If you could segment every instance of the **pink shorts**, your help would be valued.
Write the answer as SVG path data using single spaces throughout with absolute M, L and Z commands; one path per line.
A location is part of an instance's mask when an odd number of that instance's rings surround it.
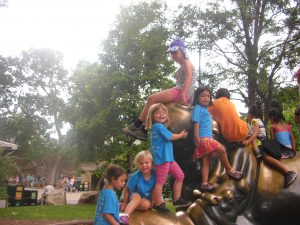
M 174 102 L 178 101 L 181 93 L 181 89 L 176 87 L 174 87 L 170 89 L 173 99 L 172 101 Z M 186 104 L 189 104 L 190 102 L 190 97 L 188 94 L 186 95 L 184 100 Z
M 170 174 L 178 181 L 183 181 L 184 179 L 184 174 L 183 172 L 177 163 L 175 161 L 173 162 L 167 162 L 159 165 L 155 165 L 156 173 L 156 183 L 163 185 L 165 184 L 167 175 Z
M 205 155 L 207 154 L 211 154 L 212 157 L 216 157 L 217 155 L 216 151 L 215 153 L 216 148 L 220 146 L 220 143 L 212 138 L 200 138 L 199 148 L 197 146 L 193 154 L 193 158 L 196 159 L 201 158 Z

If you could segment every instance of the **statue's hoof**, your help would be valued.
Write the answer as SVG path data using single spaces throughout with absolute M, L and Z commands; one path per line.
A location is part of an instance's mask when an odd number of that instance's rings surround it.
M 193 191 L 194 196 L 199 197 L 201 199 L 206 201 L 212 205 L 216 205 L 223 199 L 222 196 L 216 195 L 209 193 L 203 193 L 199 190 L 196 189 L 194 190 Z

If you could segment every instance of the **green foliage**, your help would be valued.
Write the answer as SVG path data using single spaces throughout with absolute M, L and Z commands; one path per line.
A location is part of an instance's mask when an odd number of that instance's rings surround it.
M 0 186 L 0 200 L 4 200 L 8 198 L 7 190 L 6 186 Z
M 21 68 L 21 63 L 19 59 L 9 57 L 7 58 L 0 56 L 0 109 L 1 115 L 0 113 L 0 118 L 4 118 L 15 109 L 15 102 L 17 101 L 18 95 L 18 90 L 23 83 L 22 73 Z
M 120 131 L 122 127 L 129 123 L 136 118 L 142 109 L 146 97 L 156 91 L 169 87 L 173 82 L 168 75 L 175 69 L 172 63 L 166 56 L 166 41 L 168 38 L 168 31 L 165 27 L 164 9 L 165 5 L 157 1 L 149 3 L 143 2 L 122 9 L 116 20 L 108 38 L 103 42 L 103 52 L 100 56 L 101 65 L 81 62 L 78 66 L 72 77 L 71 94 L 69 108 L 66 114 L 66 118 L 73 126 L 72 134 L 73 136 L 71 146 L 77 149 L 83 159 L 90 160 L 99 158 L 103 160 L 107 160 L 112 161 L 130 168 L 131 164 L 130 161 L 137 148 L 141 149 L 144 146 L 139 144 L 133 145 L 126 142 L 128 142 Z M 129 149 L 135 149 L 129 154 L 124 153 Z
M 206 7 L 202 6 L 189 5 L 178 9 L 177 15 L 173 22 L 174 32 L 178 31 L 178 34 L 191 39 L 190 44 L 199 50 L 205 50 L 205 58 L 208 58 L 206 67 L 208 71 L 202 71 L 202 75 L 201 79 L 204 83 L 214 87 L 219 86 L 230 86 L 232 91 L 240 95 L 242 99 L 247 105 L 255 103 L 256 100 L 261 100 L 264 104 L 267 112 L 275 90 L 280 86 L 284 86 L 289 79 L 285 66 L 288 62 L 295 61 L 295 55 L 299 54 L 299 13 L 300 5 L 293 1 L 269 1 L 265 0 L 253 1 L 233 1 L 210 1 Z
M 8 155 L 4 155 L 3 151 L 4 150 L 0 148 L 0 183 L 2 187 L 8 179 L 12 176 L 16 176 L 18 172 L 18 166 L 17 166 L 13 156 Z

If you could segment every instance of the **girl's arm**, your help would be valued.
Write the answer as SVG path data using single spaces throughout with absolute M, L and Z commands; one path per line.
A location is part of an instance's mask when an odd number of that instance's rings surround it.
M 258 135 L 259 131 L 259 127 L 258 123 L 255 123 L 253 126 L 253 131 L 252 135 L 245 140 L 242 141 L 242 143 L 246 145 L 250 143 L 254 140 L 255 140 Z
M 181 93 L 179 100 L 179 103 L 184 105 L 188 104 L 185 101 L 187 94 L 188 96 L 188 91 L 191 85 L 192 81 L 192 70 L 193 66 L 190 60 L 184 60 L 183 64 L 182 64 L 184 71 L 185 76 L 185 80 L 182 88 Z
M 112 225 L 119 225 L 119 223 L 114 219 L 116 218 L 112 217 L 114 216 L 108 213 L 103 213 L 103 217 Z
M 198 148 L 200 138 L 199 137 L 199 123 L 195 122 L 194 123 L 194 127 L 193 125 L 194 129 L 194 138 L 195 144 Z
M 121 209 L 122 212 L 125 211 L 127 204 L 128 204 L 129 190 L 127 186 L 125 186 L 123 196 L 123 203 Z
M 183 130 L 178 134 L 173 134 L 171 138 L 171 141 L 178 140 L 182 138 L 186 138 L 188 133 L 187 131 Z

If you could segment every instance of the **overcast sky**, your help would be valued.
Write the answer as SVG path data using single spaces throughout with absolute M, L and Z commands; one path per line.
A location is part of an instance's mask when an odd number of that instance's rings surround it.
M 0 38 L 0 55 L 6 56 L 11 55 L 19 55 L 21 51 L 31 48 L 49 48 L 61 51 L 64 55 L 64 60 L 66 68 L 75 68 L 78 60 L 83 59 L 90 61 L 95 61 L 99 52 L 99 46 L 102 40 L 106 38 L 111 25 L 119 12 L 120 4 L 125 5 L 140 1 L 138 0 L 111 0 L 107 1 L 97 0 L 8 0 L 8 8 L 0 8 L 1 33 Z M 181 2 L 180 0 L 167 0 L 167 4 L 173 7 Z M 196 2 L 200 2 L 195 0 L 184 0 L 184 4 Z
M 8 0 L 8 8 L 0 8 L 1 33 L 0 38 L 0 55 L 7 56 L 17 56 L 23 51 L 32 48 L 49 48 L 60 51 L 64 54 L 64 64 L 67 69 L 74 69 L 78 61 L 82 59 L 92 62 L 97 60 L 101 41 L 106 38 L 115 17 L 119 12 L 121 3 L 124 6 L 141 0 L 111 0 L 107 1 L 99 0 Z M 176 8 L 180 3 L 189 4 L 203 4 L 204 1 L 194 0 L 166 0 L 167 4 L 172 8 Z M 197 68 L 198 59 L 196 56 L 192 61 Z M 244 108 L 241 105 L 237 108 Z

